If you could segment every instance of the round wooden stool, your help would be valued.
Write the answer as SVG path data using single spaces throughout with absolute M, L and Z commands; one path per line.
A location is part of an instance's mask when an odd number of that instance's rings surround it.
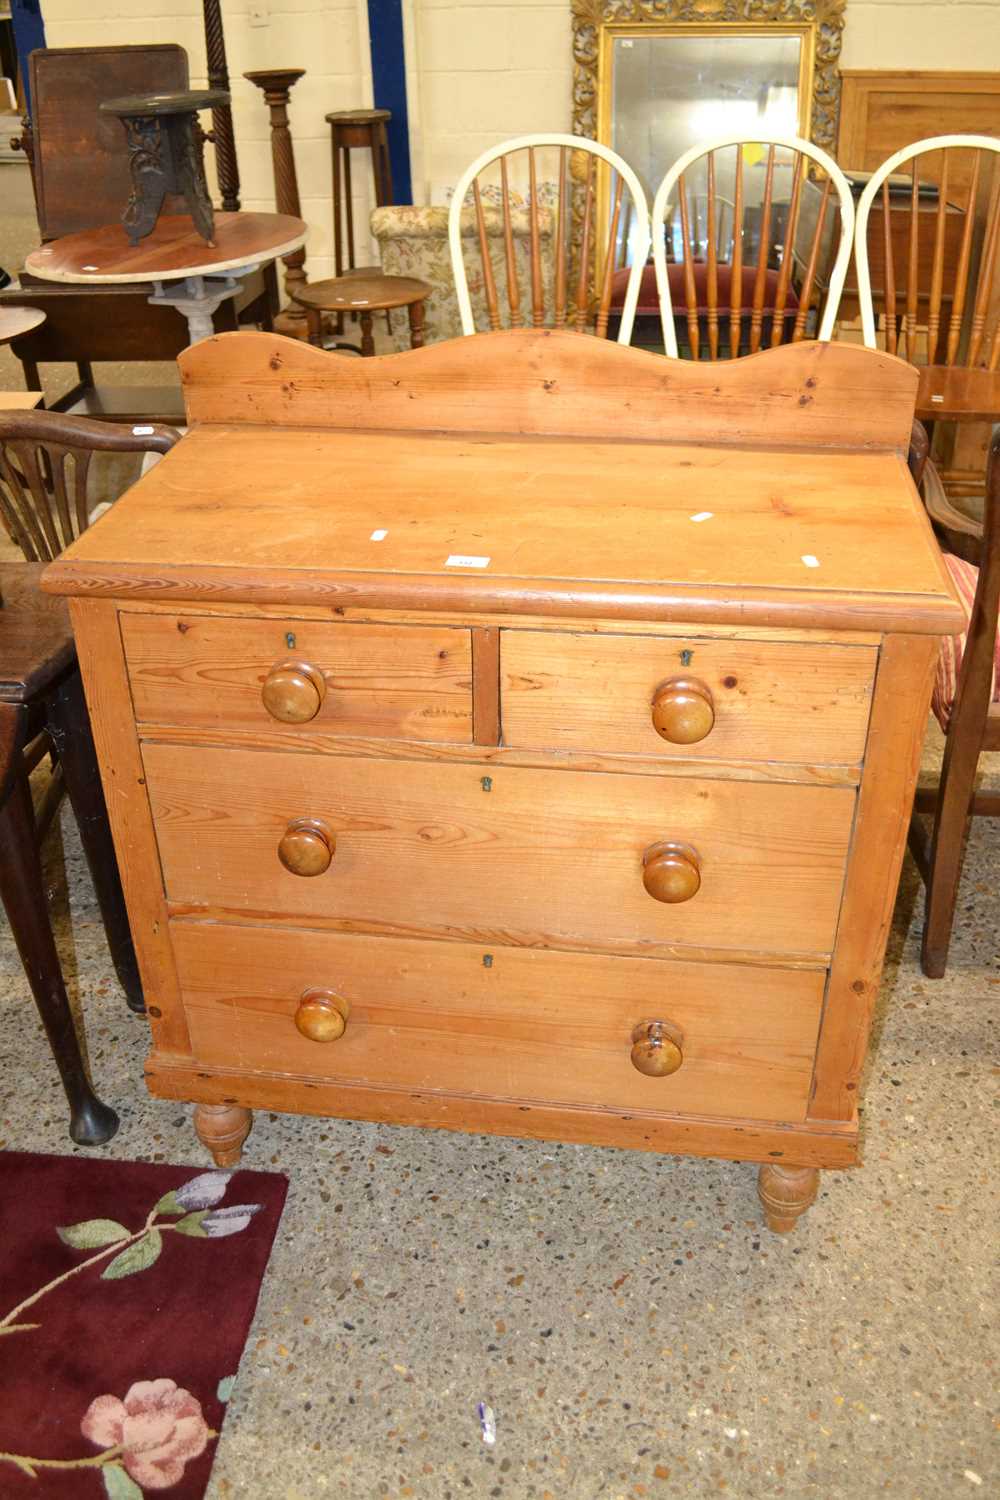
M 409 319 L 411 348 L 423 347 L 423 302 L 433 290 L 427 282 L 413 278 L 388 275 L 375 271 L 369 274 L 356 273 L 307 285 L 291 293 L 294 300 L 306 309 L 310 344 L 323 348 L 322 321 L 323 313 L 359 315 L 361 330 L 361 345 L 338 344 L 337 348 L 354 350 L 365 357 L 375 356 L 375 348 L 372 328 L 374 314 L 406 306 Z
M 350 151 L 357 148 L 370 150 L 377 207 L 392 204 L 393 194 L 386 126 L 392 117 L 390 111 L 381 109 L 330 112 L 325 117 L 331 129 L 333 181 L 333 212 L 336 274 L 339 278 L 346 269 L 355 269 L 355 256 Z M 346 266 L 344 251 L 346 226 Z
M 44 312 L 31 307 L 12 306 L 0 309 L 0 345 L 11 343 L 45 322 L 47 316 Z

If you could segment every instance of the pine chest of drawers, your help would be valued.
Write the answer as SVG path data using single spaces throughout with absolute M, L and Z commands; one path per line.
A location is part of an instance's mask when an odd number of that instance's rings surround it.
M 906 465 L 917 372 L 892 358 L 849 347 L 798 344 L 723 366 L 688 365 L 571 334 L 522 331 L 467 339 L 413 353 L 354 363 L 266 334 L 221 335 L 181 356 L 191 433 L 46 574 L 46 586 L 69 595 L 154 1037 L 146 1078 L 154 1094 L 196 1101 L 196 1129 L 219 1163 L 237 1161 L 253 1107 L 741 1158 L 762 1163 L 759 1192 L 772 1228 L 789 1229 L 815 1196 L 818 1170 L 858 1160 L 857 1092 L 901 857 L 939 635 L 960 620 Z

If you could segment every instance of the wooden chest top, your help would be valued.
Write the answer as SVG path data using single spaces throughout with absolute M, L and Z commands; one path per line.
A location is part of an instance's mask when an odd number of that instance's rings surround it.
M 215 387 L 188 389 L 195 425 L 187 437 L 48 571 L 47 586 L 67 593 L 146 597 L 540 613 L 937 632 L 959 628 L 951 590 L 904 460 L 916 374 L 901 362 L 850 347 L 797 345 L 731 366 L 782 365 L 829 399 L 835 439 L 838 390 L 860 368 L 883 383 L 883 421 L 860 450 L 805 435 L 795 399 L 765 416 L 766 391 L 756 425 L 729 421 L 731 391 L 721 405 L 696 367 L 565 335 L 542 347 L 541 335 L 528 333 L 471 339 L 417 353 L 370 362 L 403 370 L 387 403 L 370 391 L 368 410 L 346 414 L 366 430 L 344 430 L 337 388 L 365 378 L 358 364 L 265 336 L 222 336 L 186 352 L 183 368 L 212 369 L 238 345 L 282 345 L 281 361 L 322 359 L 330 425 L 261 425 L 254 408 L 233 391 L 227 420 L 196 420 L 203 405 L 211 418 L 223 415 Z M 590 401 L 592 433 L 529 431 L 496 400 L 493 431 L 435 432 L 432 402 L 419 387 L 411 393 L 426 430 L 379 430 L 402 381 L 446 356 L 467 366 L 467 386 L 449 394 L 486 419 L 476 382 L 484 368 L 523 353 L 526 341 L 545 354 L 552 384 L 568 385 L 561 361 L 575 361 L 582 341 L 609 378 L 550 425 L 580 426 L 579 405 Z M 636 420 L 635 390 L 622 373 L 622 359 L 636 386 L 669 363 L 676 389 L 660 391 L 645 426 Z M 714 441 L 706 435 L 705 411 L 715 396 L 718 408 Z M 270 376 L 280 417 L 280 379 L 296 380 L 283 365 Z M 733 384 L 725 367 L 711 381 Z M 304 417 L 321 415 L 306 401 Z

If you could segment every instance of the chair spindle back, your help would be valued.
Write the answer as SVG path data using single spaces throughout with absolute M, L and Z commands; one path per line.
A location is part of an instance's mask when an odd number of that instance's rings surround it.
M 499 163 L 499 225 L 507 326 L 551 326 L 585 332 L 590 324 L 598 337 L 607 337 L 615 271 L 630 253 L 631 265 L 617 341 L 630 342 L 643 267 L 649 250 L 648 205 L 638 177 L 623 160 L 607 148 L 581 137 L 551 134 L 515 138 L 484 153 L 467 169 L 458 183 L 449 209 L 449 246 L 463 335 L 476 333 L 463 248 L 463 215 L 470 190 L 487 317 L 491 332 L 504 327 L 500 290 L 490 246 L 491 228 L 496 229 L 495 213 L 484 204 L 485 190 L 479 179 L 494 163 Z M 549 160 L 553 149 L 559 154 L 551 222 L 555 264 L 549 276 L 543 268 L 540 154 Z M 526 289 L 519 280 L 511 158 L 517 156 L 521 177 L 526 169 L 529 268 Z M 603 234 L 599 211 L 601 166 L 610 178 L 608 231 Z M 574 245 L 573 182 L 578 183 L 581 197 L 579 237 Z

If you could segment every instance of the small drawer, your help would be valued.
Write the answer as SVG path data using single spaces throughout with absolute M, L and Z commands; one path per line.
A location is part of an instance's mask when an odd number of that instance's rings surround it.
M 237 619 L 187 615 L 175 617 L 123 612 L 120 618 L 136 719 L 141 723 L 161 723 L 244 735 L 266 731 L 306 745 L 314 733 L 468 744 L 472 739 L 471 632 L 461 628 L 377 625 L 254 618 Z
M 854 765 L 863 758 L 877 654 L 874 648 L 846 646 L 504 630 L 500 641 L 503 742 L 511 747 L 564 749 L 651 756 Z
M 589 947 L 636 954 L 671 952 L 678 945 L 825 956 L 832 949 L 855 801 L 853 788 L 683 777 L 671 778 L 505 767 L 415 761 L 316 756 L 146 742 L 143 755 L 168 899 L 186 912 L 198 907 L 312 919 L 345 929 L 497 940 L 538 947 Z
M 436 942 L 174 921 L 171 928 L 194 1053 L 201 1064 L 371 1087 L 420 1089 L 526 1101 L 793 1122 L 805 1116 L 826 975 L 815 972 L 532 951 Z M 670 1037 L 662 1049 L 649 1032 L 651 1025 Z

